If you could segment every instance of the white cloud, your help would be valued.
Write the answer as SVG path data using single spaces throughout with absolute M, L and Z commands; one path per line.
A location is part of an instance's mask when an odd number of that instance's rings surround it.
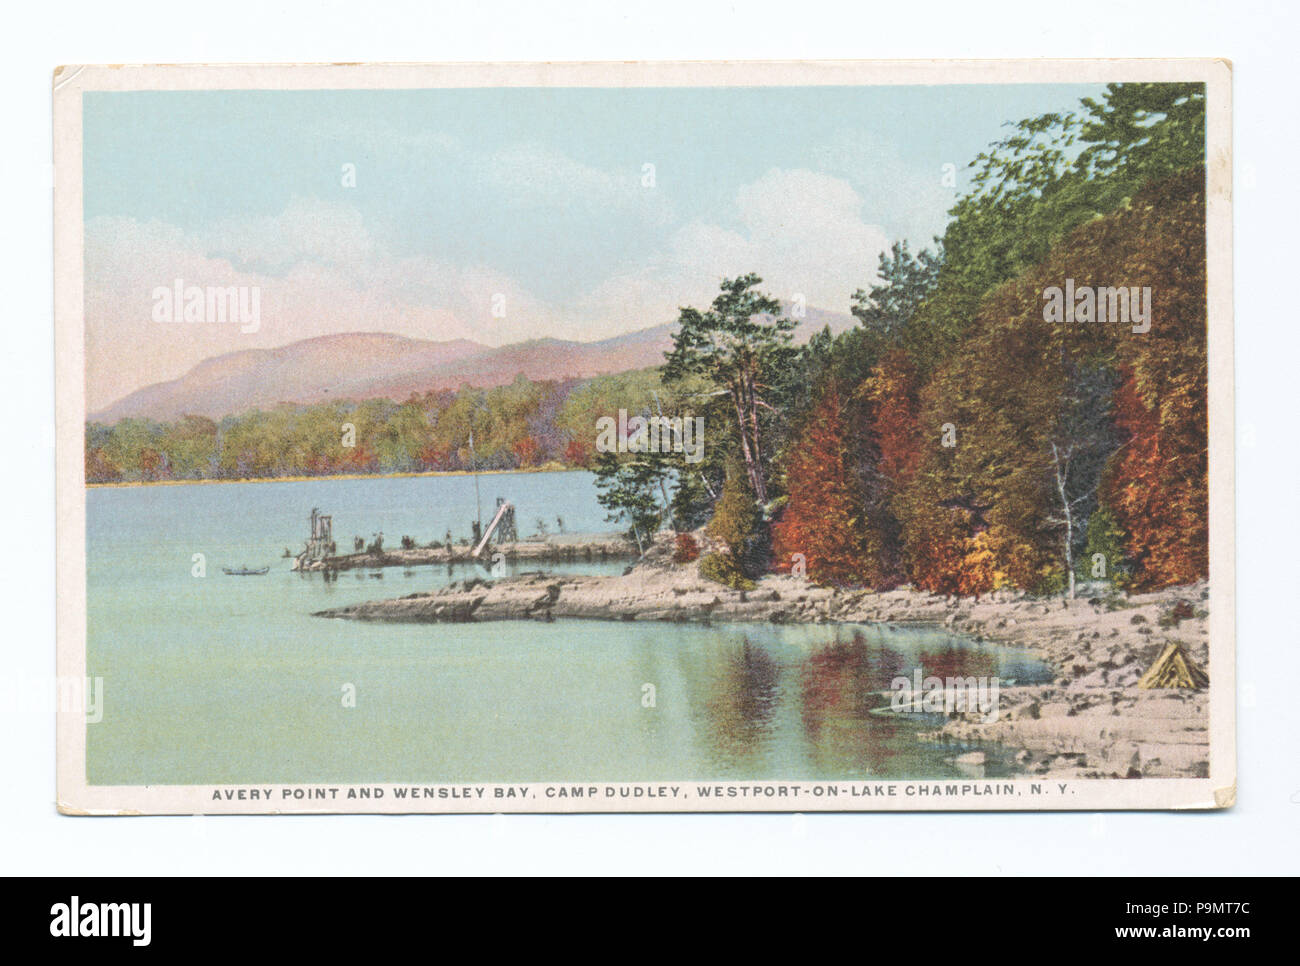
M 385 259 L 354 230 L 344 238 L 329 227 L 327 207 L 314 219 L 301 208 L 277 223 L 287 226 L 285 250 L 295 253 L 291 265 L 271 247 L 260 248 L 274 219 L 250 219 L 246 257 L 254 263 L 264 258 L 275 263 L 276 272 L 207 254 L 217 248 L 211 236 L 191 236 L 170 225 L 116 217 L 91 219 L 86 226 L 86 265 L 87 399 L 92 412 L 146 384 L 178 377 L 203 359 L 227 352 L 280 345 L 300 339 L 347 331 L 388 331 L 434 339 L 482 337 L 473 319 L 436 302 L 406 300 L 392 288 L 367 283 Z M 245 286 L 259 289 L 261 324 L 254 333 L 230 325 L 169 325 L 152 321 L 153 290 L 172 287 L 177 278 L 196 286 Z M 335 237 L 344 256 L 309 243 L 313 224 L 321 228 L 321 239 Z M 239 227 L 230 222 L 220 230 L 239 236 Z M 352 223 L 346 218 L 332 223 L 345 229 Z
M 226 257 L 238 264 L 248 264 L 271 270 L 281 269 L 304 260 L 339 266 L 360 265 L 376 254 L 376 242 L 364 225 L 361 213 L 349 205 L 294 196 L 282 212 L 272 216 L 245 217 L 220 221 L 199 239 L 211 254 Z
M 475 166 L 490 185 L 519 207 L 576 210 L 593 214 L 604 214 L 613 211 L 663 225 L 671 218 L 671 206 L 663 192 L 642 183 L 642 163 L 629 163 L 628 168 L 611 173 L 580 162 L 542 145 L 521 144 L 475 158 Z
M 665 249 L 637 269 L 631 269 L 605 282 L 583 301 L 584 312 L 609 317 L 625 316 L 645 304 L 654 304 L 660 321 L 676 316 L 675 307 L 683 304 L 706 305 L 717 294 L 719 279 L 756 271 L 763 279 L 763 289 L 785 301 L 802 294 L 808 305 L 847 313 L 853 291 L 873 281 L 879 253 L 889 247 L 885 229 L 864 221 L 860 196 L 845 180 L 810 171 L 774 169 L 738 190 L 734 209 L 740 230 L 697 221 L 685 225 L 673 234 Z M 674 307 L 666 317 L 663 313 L 666 306 Z
M 624 202 L 631 196 L 632 182 L 583 164 L 541 145 L 515 145 L 483 158 L 483 176 L 498 188 L 509 192 L 521 202 L 531 206 L 549 206 L 564 205 L 576 200 L 591 206 L 598 206 L 608 201 Z
M 827 143 L 813 148 L 810 156 L 818 169 L 846 179 L 862 196 L 865 211 L 888 210 L 893 213 L 889 230 L 894 238 L 910 238 L 916 247 L 929 247 L 935 235 L 941 235 L 946 224 L 946 212 L 953 204 L 966 178 L 966 170 L 960 159 L 936 156 L 926 165 L 905 162 L 893 145 L 861 129 L 844 129 Z M 944 184 L 945 165 L 952 165 L 958 187 Z
M 86 319 L 89 348 L 87 382 L 89 407 L 96 410 L 144 384 L 177 377 L 208 356 L 241 349 L 268 347 L 318 335 L 354 331 L 382 331 L 435 340 L 466 338 L 495 346 L 543 336 L 592 340 L 673 320 L 680 305 L 706 306 L 716 294 L 720 278 L 754 271 L 763 277 L 765 290 L 786 301 L 801 293 L 809 306 L 847 312 L 852 291 L 872 280 L 878 253 L 888 247 L 884 230 L 864 220 L 862 198 L 846 180 L 810 171 L 773 169 L 735 193 L 733 228 L 697 221 L 680 226 L 660 248 L 561 305 L 538 297 L 516 279 L 488 264 L 453 265 L 429 257 L 398 257 L 387 250 L 353 207 L 296 198 L 278 215 L 224 221 L 205 232 L 191 234 L 161 222 L 116 218 L 95 218 L 86 223 Z M 199 286 L 255 285 L 261 289 L 262 325 L 254 334 L 229 326 L 167 326 L 151 322 L 152 291 L 178 278 Z M 622 181 L 555 163 L 534 170 L 521 153 L 500 174 L 541 179 L 516 184 L 522 193 L 590 191 L 592 198 L 620 196 Z

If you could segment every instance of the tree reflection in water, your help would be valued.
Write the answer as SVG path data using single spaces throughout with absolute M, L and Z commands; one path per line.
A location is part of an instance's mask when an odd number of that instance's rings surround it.
M 718 647 L 679 657 L 691 696 L 696 740 L 706 759 L 709 777 L 772 775 L 827 778 L 945 777 L 960 773 L 951 762 L 952 749 L 919 737 L 938 723 L 933 715 L 874 713 L 889 708 L 895 678 L 911 680 L 918 669 L 924 678 L 1015 677 L 1028 682 L 1050 679 L 1051 669 L 1030 657 L 953 639 L 942 630 L 885 627 L 821 626 L 759 630 L 747 628 L 728 639 L 718 630 Z
M 779 666 L 762 647 L 753 644 L 746 637 L 738 648 L 730 649 L 720 661 L 711 676 L 705 706 L 709 727 L 708 736 L 717 760 L 724 766 L 742 765 L 757 759 L 765 741 L 772 733 L 774 715 L 780 700 Z
M 875 774 L 885 771 L 887 763 L 899 750 L 901 728 L 911 727 L 893 719 L 873 716 L 869 713 L 889 700 L 880 695 L 894 678 L 911 672 L 902 654 L 881 644 L 870 646 L 860 630 L 855 630 L 849 641 L 837 640 L 810 653 L 800 664 L 802 708 L 801 719 L 810 758 L 821 767 L 843 768 L 847 774 Z

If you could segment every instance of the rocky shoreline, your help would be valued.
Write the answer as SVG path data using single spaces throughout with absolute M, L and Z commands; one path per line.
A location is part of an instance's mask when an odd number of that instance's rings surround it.
M 956 713 L 926 737 L 940 741 L 990 741 L 1016 748 L 1019 765 L 1030 775 L 1066 778 L 1207 777 L 1209 753 L 1208 690 L 1138 689 L 1137 682 L 1168 642 L 1177 642 L 1201 667 L 1208 667 L 1208 585 L 1203 583 L 1144 594 L 1107 593 L 1078 599 L 1038 598 L 1002 590 L 978 600 L 950 598 L 905 588 L 882 592 L 820 588 L 792 575 L 765 575 L 753 590 L 735 591 L 701 578 L 694 564 L 676 565 L 660 553 L 649 555 L 621 577 L 560 576 L 535 572 L 501 580 L 468 579 L 431 592 L 322 611 L 315 616 L 341 619 L 441 623 L 500 620 L 583 619 L 684 622 L 863 623 L 940 626 L 973 639 L 1023 647 L 1050 663 L 1059 674 L 1052 684 L 1001 687 L 997 720 L 985 723 L 977 713 Z

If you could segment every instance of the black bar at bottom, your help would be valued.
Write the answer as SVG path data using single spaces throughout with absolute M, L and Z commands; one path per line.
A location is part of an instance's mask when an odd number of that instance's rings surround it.
M 1293 930 L 1279 926 L 1293 883 L 1286 879 L 955 879 L 877 876 L 861 882 L 839 881 L 819 884 L 736 882 L 700 886 L 652 880 L 593 890 L 575 879 L 560 887 L 514 882 L 499 890 L 416 879 L 41 879 L 14 881 L 3 914 L 7 938 L 92 953 L 112 947 L 132 954 L 197 952 L 206 960 L 226 952 L 297 957 L 311 953 L 336 958 L 349 951 L 387 956 L 402 948 L 450 951 L 446 940 L 455 935 L 470 956 L 481 941 L 485 952 L 503 939 L 548 957 L 561 949 L 584 950 L 601 959 L 639 948 L 667 953 L 671 943 L 707 943 L 716 951 L 772 941 L 771 930 L 785 923 L 796 955 L 819 956 L 825 926 L 839 922 L 834 945 L 846 942 L 876 956 L 883 950 L 964 949 L 997 952 L 1106 949 L 1146 954 L 1166 950 L 1179 956 L 1192 946 L 1232 955 L 1263 938 L 1276 946 Z

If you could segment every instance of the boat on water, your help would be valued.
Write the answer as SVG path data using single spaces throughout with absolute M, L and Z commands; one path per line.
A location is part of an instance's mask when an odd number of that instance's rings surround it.
M 223 574 L 234 576 L 255 576 L 266 575 L 269 571 L 269 566 L 258 569 L 254 569 L 245 567 L 235 568 L 222 567 Z

